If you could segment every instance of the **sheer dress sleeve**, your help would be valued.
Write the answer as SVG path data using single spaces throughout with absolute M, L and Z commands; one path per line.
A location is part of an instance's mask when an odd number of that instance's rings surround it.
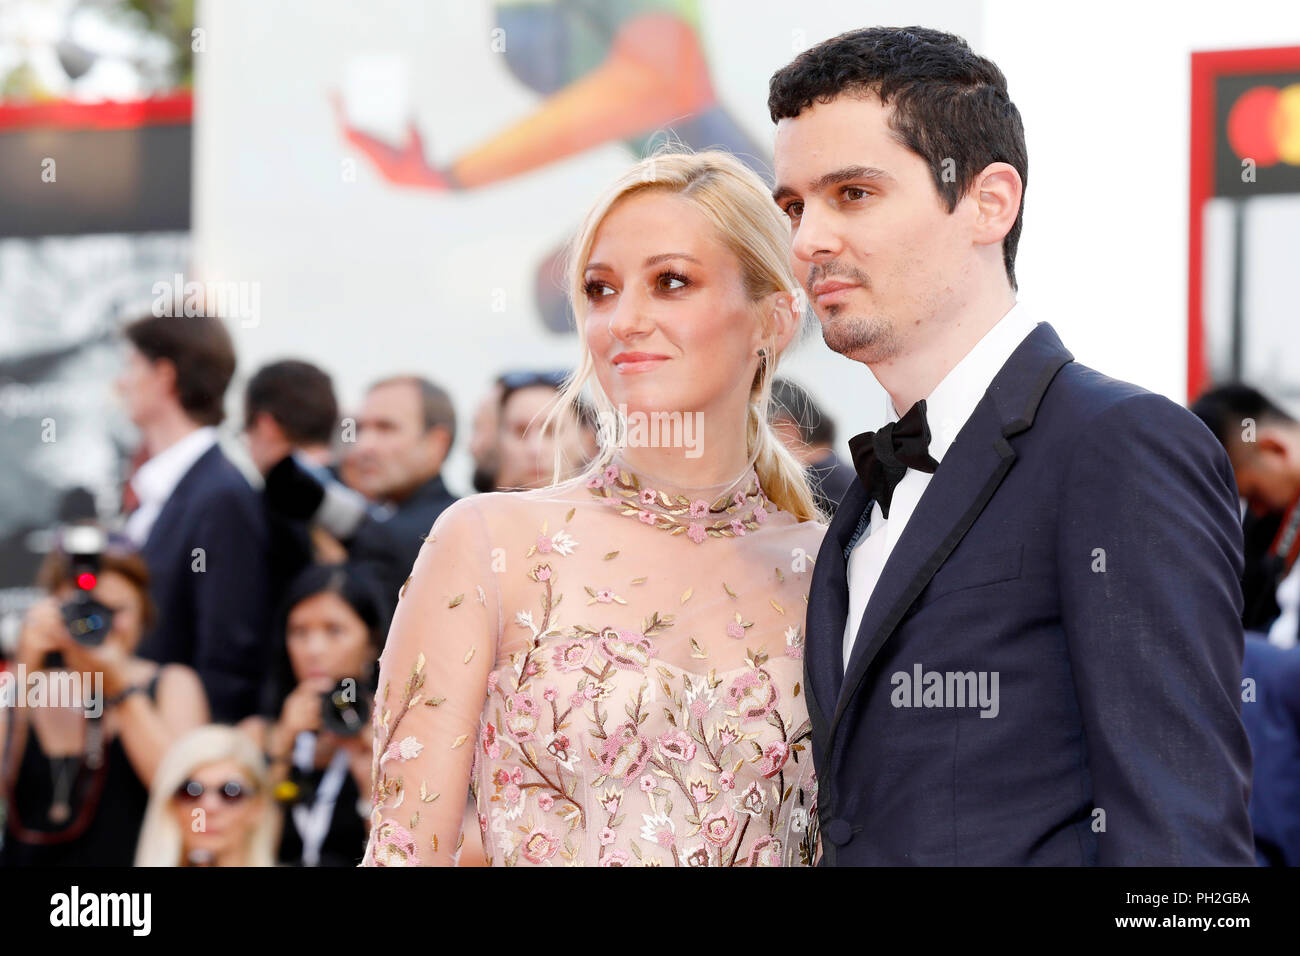
M 488 687 L 488 676 L 495 665 L 500 627 L 499 592 L 493 580 L 491 548 L 480 506 L 472 499 L 460 499 L 437 518 L 421 549 L 401 593 L 380 662 L 378 692 L 372 717 L 374 736 L 371 828 L 363 866 L 456 865 L 479 725 Z

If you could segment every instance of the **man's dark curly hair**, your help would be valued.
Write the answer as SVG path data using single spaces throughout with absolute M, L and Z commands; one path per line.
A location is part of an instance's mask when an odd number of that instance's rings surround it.
M 993 62 L 974 53 L 962 38 L 941 31 L 916 26 L 901 28 L 873 27 L 847 32 L 807 49 L 771 77 L 768 105 L 773 122 L 797 116 L 816 102 L 827 103 L 843 93 L 854 95 L 873 94 L 884 104 L 894 105 L 888 122 L 900 143 L 927 161 L 936 187 L 951 213 L 982 170 L 992 162 L 1006 162 L 1017 170 L 1023 183 L 1027 183 L 1027 154 L 1021 115 L 1008 96 L 1005 76 Z M 1023 219 L 1023 199 L 1021 209 L 1003 242 L 1003 257 L 1009 282 L 1015 290 L 1014 262 Z

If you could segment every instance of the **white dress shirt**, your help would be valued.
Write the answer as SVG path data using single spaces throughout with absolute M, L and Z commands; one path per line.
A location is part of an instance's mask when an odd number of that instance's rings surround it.
M 1037 323 L 1017 303 L 982 337 L 926 398 L 926 419 L 931 431 L 929 454 L 940 463 L 1001 368 Z M 933 475 L 909 468 L 894 489 L 887 520 L 879 503 L 873 503 L 869 527 L 853 548 L 847 566 L 849 601 L 843 641 L 843 658 L 846 671 L 862 617 L 887 561 Z M 889 422 L 902 417 L 887 397 L 886 408 Z
M 152 457 L 139 467 L 130 483 L 139 503 L 138 508 L 129 515 L 123 528 L 124 534 L 139 548 L 143 547 L 159 514 L 181 480 L 193 466 L 217 441 L 217 428 L 204 425 Z

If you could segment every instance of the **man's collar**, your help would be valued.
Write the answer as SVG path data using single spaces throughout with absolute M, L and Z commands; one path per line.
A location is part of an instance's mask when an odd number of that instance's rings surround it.
M 1037 323 L 1018 301 L 971 349 L 949 372 L 926 398 L 926 419 L 931 432 L 929 452 L 936 461 L 940 462 L 1003 365 Z M 892 422 L 900 417 L 888 396 L 885 402 Z
M 160 504 L 168 499 L 186 473 L 218 440 L 217 428 L 203 425 L 143 463 L 131 479 L 131 485 L 141 503 L 151 502 Z

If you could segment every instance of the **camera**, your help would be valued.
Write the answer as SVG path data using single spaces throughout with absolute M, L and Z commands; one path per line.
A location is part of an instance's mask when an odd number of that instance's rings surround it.
M 77 589 L 76 596 L 63 603 L 60 608 L 65 625 L 73 639 L 82 646 L 95 647 L 102 645 L 113 625 L 113 611 L 93 597 L 91 593 L 98 583 L 103 553 L 107 545 L 107 534 L 98 526 L 85 524 L 66 527 L 62 530 L 60 546 L 69 559 L 71 575 Z M 66 665 L 60 652 L 47 653 L 42 666 L 51 669 L 61 669 Z
M 372 702 L 370 694 L 361 679 L 348 677 L 342 680 L 330 691 L 322 695 L 322 728 L 341 737 L 353 737 L 362 731 L 370 718 Z

